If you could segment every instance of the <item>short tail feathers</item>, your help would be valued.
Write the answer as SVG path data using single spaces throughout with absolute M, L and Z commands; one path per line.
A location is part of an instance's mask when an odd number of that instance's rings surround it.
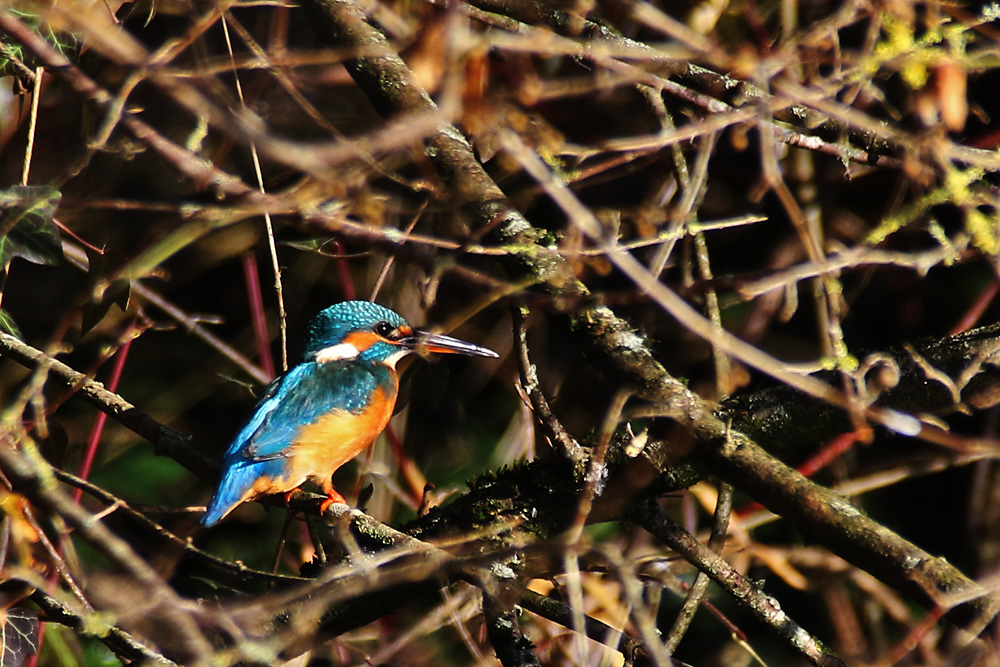
M 223 518 L 234 509 L 238 502 L 228 502 L 221 499 L 219 495 L 214 495 L 206 511 L 203 515 L 200 520 L 201 525 L 205 527 L 211 527 Z
M 241 465 L 237 464 L 224 469 L 223 477 L 204 514 L 199 521 L 204 527 L 211 527 L 227 515 L 244 500 L 259 475 L 259 471 L 255 470 L 253 466 Z

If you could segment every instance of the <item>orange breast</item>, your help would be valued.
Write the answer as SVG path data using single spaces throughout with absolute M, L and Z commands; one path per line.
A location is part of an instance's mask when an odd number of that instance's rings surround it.
M 381 388 L 377 389 L 363 412 L 334 411 L 324 416 L 301 430 L 291 448 L 288 480 L 296 486 L 308 479 L 314 480 L 326 489 L 332 488 L 330 478 L 337 469 L 367 448 L 384 429 L 392 415 L 398 387 L 394 384 L 388 392 Z

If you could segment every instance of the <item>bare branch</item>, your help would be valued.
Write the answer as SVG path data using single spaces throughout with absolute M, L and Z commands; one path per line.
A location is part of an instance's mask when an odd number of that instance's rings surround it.
M 822 667 L 844 667 L 845 663 L 827 650 L 821 643 L 793 621 L 782 611 L 777 601 L 762 592 L 754 585 L 736 571 L 720 556 L 696 541 L 693 537 L 665 515 L 651 502 L 637 504 L 633 518 L 649 532 L 679 553 L 724 588 L 739 602 L 755 613 L 760 620 L 777 631 L 781 636 L 815 665 Z

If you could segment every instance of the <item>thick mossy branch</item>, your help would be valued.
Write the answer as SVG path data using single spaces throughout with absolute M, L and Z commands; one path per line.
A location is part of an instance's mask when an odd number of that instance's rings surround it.
M 584 635 L 621 652 L 627 665 L 668 665 L 709 578 L 814 665 L 842 664 L 762 590 L 732 568 L 724 551 L 734 486 L 781 515 L 787 528 L 851 562 L 819 549 L 809 564 L 799 548 L 787 549 L 791 565 L 838 575 L 805 581 L 812 594 L 855 598 L 860 589 L 872 604 L 896 605 L 895 593 L 871 589 L 854 565 L 934 609 L 924 624 L 892 612 L 880 625 L 916 635 L 949 611 L 951 620 L 976 633 L 1000 608 L 1000 595 L 864 515 L 866 498 L 856 504 L 790 469 L 784 462 L 845 431 L 850 437 L 892 427 L 897 442 L 949 444 L 935 466 L 997 456 L 995 443 L 947 432 L 939 416 L 1000 404 L 1000 325 L 861 356 L 861 372 L 840 371 L 807 379 L 698 316 L 693 305 L 658 281 L 699 268 L 692 296 L 723 285 L 748 304 L 779 283 L 831 278 L 811 297 L 829 324 L 818 335 L 837 334 L 844 315 L 836 273 L 881 266 L 911 271 L 996 257 L 996 231 L 988 224 L 994 202 L 983 174 L 998 170 L 998 154 L 962 145 L 945 98 L 965 100 L 971 73 L 980 72 L 975 17 L 920 16 L 901 28 L 913 47 L 907 53 L 884 53 L 895 18 L 864 3 L 826 9 L 794 26 L 784 15 L 771 67 L 749 73 L 739 52 L 779 18 L 749 11 L 749 31 L 723 16 L 715 26 L 691 27 L 648 1 L 612 0 L 604 5 L 557 6 L 546 0 L 436 0 L 418 10 L 356 0 L 302 0 L 307 20 L 293 8 L 226 6 L 167 23 L 44 5 L 42 17 L 94 47 L 79 66 L 48 42 L 53 35 L 14 11 L 0 10 L 5 40 L 24 45 L 44 71 L 20 67 L 36 83 L 31 102 L 66 107 L 44 129 L 75 119 L 73 104 L 101 116 L 92 141 L 68 143 L 69 166 L 59 159 L 58 131 L 38 131 L 32 119 L 12 139 L 26 141 L 24 182 L 55 179 L 73 193 L 107 166 L 126 175 L 94 196 L 66 197 L 66 256 L 94 279 L 76 289 L 54 268 L 42 282 L 65 287 L 31 337 L 73 337 L 80 299 L 100 294 L 117 275 L 135 279 L 209 270 L 225 284 L 261 286 L 252 268 L 263 233 L 247 217 L 274 215 L 267 225 L 278 297 L 282 264 L 292 286 L 329 285 L 314 273 L 333 261 L 343 290 L 377 275 L 378 292 L 403 284 L 396 307 L 460 306 L 461 294 L 438 292 L 438 279 L 457 277 L 459 290 L 514 304 L 515 350 L 492 378 L 475 380 L 462 405 L 486 388 L 491 399 L 516 356 L 535 438 L 549 442 L 538 459 L 498 469 L 470 482 L 469 489 L 400 528 L 335 504 L 320 521 L 314 517 L 324 497 L 300 492 L 260 500 L 289 510 L 285 531 L 302 510 L 317 554 L 297 578 L 274 576 L 229 564 L 194 547 L 200 541 L 225 553 L 253 529 L 237 521 L 209 532 L 195 525 L 197 508 L 129 507 L 128 502 L 52 467 L 73 464 L 87 408 L 58 407 L 78 395 L 210 484 L 219 468 L 191 441 L 122 398 L 148 390 L 149 382 L 127 383 L 122 396 L 47 354 L 0 333 L 0 354 L 34 370 L 11 409 L 0 442 L 0 492 L 7 488 L 16 527 L 21 513 L 41 544 L 12 533 L 11 588 L 81 638 L 96 636 L 123 660 L 174 664 L 275 664 L 316 649 L 331 636 L 356 657 L 374 644 L 347 631 L 398 615 L 409 626 L 389 641 L 378 641 L 373 665 L 413 650 L 429 630 L 448 641 L 452 624 L 476 656 L 462 623 L 482 594 L 483 628 L 505 667 L 531 667 Z M 929 228 L 941 248 L 915 251 L 919 239 L 898 233 L 892 252 L 858 246 L 829 251 L 815 236 L 814 208 L 823 204 L 811 185 L 866 163 L 878 180 L 903 174 L 920 187 L 899 194 L 877 230 L 884 234 L 919 226 L 931 203 L 953 205 L 966 224 Z M 654 355 L 641 330 L 617 314 L 669 315 L 716 352 L 716 375 L 724 379 L 723 353 L 826 400 L 781 385 L 726 400 L 721 406 L 703 400 Z M 623 548 L 644 529 L 661 557 L 675 555 L 702 571 L 669 634 Z M 552 336 L 551 377 L 539 377 L 527 351 L 527 305 L 569 337 L 590 368 L 604 375 L 611 405 L 602 416 L 569 385 L 581 376 L 558 347 L 566 341 Z M 708 546 L 670 520 L 661 497 L 708 476 L 722 489 Z M 705 184 L 773 193 L 795 229 L 754 228 L 760 218 L 704 197 Z M 228 397 L 207 395 L 203 374 L 175 371 L 199 395 L 157 394 L 192 420 L 211 414 Z M 118 572 L 90 577 L 46 539 L 70 534 Z M 928 80 L 893 89 L 850 86 L 863 69 L 893 76 L 918 63 Z M 121 305 L 86 341 L 119 340 L 143 311 Z M 619 597 L 621 633 L 585 615 L 588 601 L 608 592 Z M 129 473 L 150 463 L 116 460 L 130 502 L 150 491 L 162 502 L 173 481 L 137 490 Z M 126 224 L 99 260 L 91 214 Z M 335 47 L 315 54 L 287 50 L 305 28 Z M 808 252 L 747 259 L 740 239 Z M 585 524 L 612 522 L 616 538 L 589 550 Z M 564 625 L 569 635 L 521 625 L 524 609 Z M 140 294 L 189 329 L 203 317 Z M 67 462 L 60 431 L 35 447 L 35 434 L 45 434 L 49 413 L 70 435 Z M 466 123 L 503 181 L 491 177 L 458 124 Z M 260 358 L 266 358 L 268 321 L 251 302 Z M 217 340 L 209 344 L 259 379 L 267 374 Z M 871 196 L 884 209 L 876 188 L 845 187 L 837 205 Z M 148 345 L 129 358 L 147 374 L 162 361 Z M 127 222 L 182 224 L 160 240 Z M 686 254 L 683 234 L 728 229 Z M 348 92 L 330 62 L 342 63 L 370 104 Z M 550 599 L 527 590 L 529 579 L 555 579 Z M 150 168 L 173 170 L 184 182 L 142 179 Z M 866 200 L 845 208 L 843 220 L 869 219 Z M 183 301 L 198 280 L 172 280 L 169 289 Z M 21 285 L 6 308 L 31 301 L 38 289 Z M 867 295 L 849 301 L 852 317 L 869 317 Z M 917 125 L 900 125 L 892 109 L 917 109 Z M 302 243 L 303 231 L 341 245 L 324 254 L 323 241 Z M 429 275 L 427 290 L 405 285 L 415 272 Z M 874 242 L 838 226 L 843 242 Z M 779 326 L 764 309 L 754 312 L 761 327 Z M 736 164 L 720 181 L 709 162 Z M 843 50 L 843 74 L 823 70 Z M 983 119 L 961 107 L 971 133 Z M 802 147 L 786 159 L 774 143 Z M 806 89 L 796 73 L 827 84 Z M 977 540 L 984 569 L 990 540 Z M 82 503 L 66 492 L 72 485 L 89 496 Z M 969 109 L 983 94 L 968 87 Z M 420 86 L 441 84 L 439 99 Z M 545 649 L 536 657 L 528 630 Z
M 913 345 L 869 355 L 871 369 L 865 376 L 863 390 L 879 405 L 911 414 L 945 414 L 970 408 L 983 409 L 998 403 L 1000 395 L 1000 324 L 994 324 L 949 337 L 922 341 Z M 785 452 L 820 442 L 834 435 L 855 430 L 848 415 L 842 410 L 784 385 L 780 385 L 734 396 L 721 407 L 719 417 L 732 423 L 733 428 L 746 434 L 772 452 Z M 832 372 L 824 375 L 832 383 L 838 378 Z
M 456 536 L 488 532 L 501 541 L 512 531 L 539 539 L 552 539 L 571 525 L 576 516 L 577 501 L 583 485 L 575 481 L 569 464 L 555 457 L 516 465 L 486 474 L 470 482 L 470 490 L 452 501 L 407 524 L 402 530 L 408 534 L 424 540 L 438 540 Z M 682 490 L 699 480 L 701 475 L 695 468 L 682 462 L 662 472 L 655 469 L 649 461 L 640 457 L 634 459 L 618 456 L 608 463 L 609 486 L 595 501 L 590 521 L 618 520 L 625 505 L 635 500 L 635 492 L 651 493 L 654 481 L 656 495 Z M 640 482 L 622 487 L 621 483 L 630 478 Z
M 592 300 L 589 291 L 573 274 L 568 262 L 553 250 L 534 243 L 542 237 L 524 217 L 510 207 L 503 194 L 478 162 L 466 138 L 443 117 L 437 131 L 425 139 L 426 155 L 452 189 L 451 198 L 458 204 L 470 208 L 476 222 L 497 244 L 535 247 L 506 258 L 506 267 L 514 281 L 537 280 L 557 305 L 561 299 L 573 305 L 569 315 L 572 329 L 594 365 L 625 389 L 655 404 L 663 415 L 674 419 L 695 435 L 696 447 L 706 449 L 700 459 L 706 468 L 754 495 L 757 500 L 800 521 L 817 522 L 807 530 L 846 559 L 886 575 L 887 580 L 903 584 L 912 592 L 908 561 L 900 562 L 890 556 L 897 547 L 888 548 L 878 540 L 891 538 L 887 530 L 857 512 L 849 516 L 792 512 L 785 502 L 807 503 L 832 493 L 804 479 L 804 483 L 778 489 L 766 483 L 751 483 L 746 474 L 773 477 L 768 470 L 785 466 L 743 437 L 739 448 L 728 447 L 730 426 L 678 381 L 669 375 L 625 321 Z M 303 3 L 320 40 L 364 55 L 346 63 L 349 72 L 380 113 L 390 118 L 438 111 L 384 35 L 368 23 L 363 12 L 349 0 L 307 0 Z M 937 600 L 936 590 L 964 589 L 972 595 L 981 590 L 957 570 L 942 562 L 923 594 Z M 761 466 L 753 469 L 727 458 L 736 450 L 752 453 Z M 912 555 L 924 553 L 892 533 L 893 542 Z M 654 450 L 663 443 L 651 442 L 648 447 Z M 872 541 L 862 536 L 877 536 Z
M 735 433 L 730 438 L 702 444 L 697 455 L 707 466 L 732 484 L 797 526 L 804 534 L 853 564 L 926 605 L 956 609 L 951 618 L 963 626 L 979 629 L 994 616 L 1000 607 L 989 591 L 972 581 L 944 559 L 933 556 L 864 514 L 846 498 L 809 480 L 796 471 L 782 464 L 745 436 Z
M 521 629 L 515 605 L 503 595 L 496 596 L 483 591 L 483 609 L 489 638 L 503 667 L 538 667 L 540 664 L 533 651 L 534 645 Z
M 568 526 L 572 518 L 572 506 L 553 504 L 553 497 L 574 498 L 579 494 L 580 486 L 575 482 L 569 466 L 561 460 L 547 459 L 526 463 L 521 463 L 486 474 L 471 481 L 469 491 L 442 507 L 434 508 L 426 515 L 411 522 L 404 527 L 405 532 L 421 539 L 437 539 L 457 535 L 492 531 L 507 525 L 521 532 L 533 534 L 543 539 L 553 537 Z
M 323 631 L 334 636 L 387 614 L 408 599 L 433 592 L 450 581 L 462 578 L 461 569 L 441 578 L 443 566 L 456 556 L 491 559 L 557 534 L 573 522 L 576 512 L 580 487 L 565 461 L 549 458 L 489 474 L 471 484 L 470 492 L 397 531 L 357 511 L 349 517 L 355 538 L 369 553 L 407 546 L 432 552 L 419 557 L 426 567 L 405 567 L 398 582 L 380 570 L 381 594 L 369 591 L 363 574 L 353 587 L 338 579 L 336 599 L 344 601 L 308 615 L 318 618 L 324 614 Z M 862 514 L 842 497 L 813 483 L 787 467 L 742 434 L 728 431 L 721 420 L 701 416 L 695 459 L 798 525 L 802 531 L 852 562 L 925 603 L 948 606 L 964 601 L 953 618 L 970 627 L 991 617 L 996 607 L 980 588 L 945 561 L 928 554 Z M 683 432 L 661 433 L 653 428 L 645 450 L 633 459 L 622 455 L 625 439 L 614 442 L 608 464 L 606 489 L 595 501 L 590 521 L 620 519 L 635 500 L 688 486 L 700 476 L 696 469 L 667 455 Z M 962 382 L 979 396 L 989 395 L 996 376 L 991 360 L 999 327 L 990 327 L 921 346 L 914 351 L 926 361 L 916 364 L 922 372 L 903 372 L 895 391 L 920 396 L 919 387 L 929 384 L 923 374 L 929 362 L 966 375 Z M 4 353 L 29 367 L 44 365 L 59 382 L 81 388 L 88 400 L 159 445 L 170 442 L 169 455 L 180 461 L 198 462 L 191 444 L 136 410 L 122 400 L 71 369 L 11 337 L 3 337 Z M 428 540 L 447 542 L 461 537 L 452 554 L 429 546 Z M 927 392 L 927 409 L 937 409 L 946 404 L 938 391 Z M 330 601 L 330 597 L 307 587 L 306 599 Z M 208 464 L 190 465 L 202 476 L 213 469 Z M 276 617 L 267 626 L 275 629 L 285 622 Z M 703 436 L 715 429 L 719 435 L 714 440 Z M 295 507 L 311 507 L 310 503 L 298 500 Z M 610 336 L 623 335 L 622 330 L 611 330 Z M 130 422 L 138 417 L 142 427 Z M 387 589 L 399 594 L 386 596 Z
M 463 134 L 442 116 L 436 132 L 425 138 L 425 153 L 450 189 L 449 194 L 493 244 L 513 251 L 500 258 L 514 283 L 536 284 L 556 311 L 565 311 L 569 326 L 590 361 L 613 382 L 684 428 L 682 433 L 651 436 L 644 451 L 634 459 L 619 459 L 608 467 L 606 488 L 596 501 L 590 520 L 621 519 L 635 500 L 685 486 L 695 479 L 690 467 L 680 465 L 691 451 L 702 469 L 719 476 L 795 523 L 801 530 L 845 558 L 926 602 L 946 604 L 984 592 L 945 561 L 936 559 L 859 513 L 844 499 L 796 474 L 761 447 L 779 446 L 778 433 L 793 434 L 790 445 L 801 445 L 846 430 L 843 412 L 781 388 L 775 398 L 762 395 L 728 404 L 719 414 L 664 369 L 630 325 L 596 300 L 558 251 L 543 244 L 545 236 L 509 205 L 503 192 L 483 169 Z M 487 537 L 472 548 L 496 552 L 557 534 L 573 521 L 580 487 L 559 461 L 545 461 L 504 471 L 477 485 L 466 495 L 407 526 L 407 530 L 424 541 L 476 531 Z M 883 403 L 913 412 L 934 411 L 953 407 L 959 398 L 977 408 L 991 404 L 997 377 L 992 362 L 997 330 L 993 328 L 890 355 L 900 372 L 900 382 L 882 396 Z M 357 6 L 346 0 L 305 0 L 304 5 L 321 40 L 361 54 L 346 65 L 379 112 L 390 118 L 440 113 L 394 49 Z M 214 468 L 191 445 L 75 371 L 43 357 L 27 355 L 20 342 L 4 336 L 2 352 L 28 366 L 49 365 L 49 371 L 101 409 L 130 426 L 164 452 L 203 477 L 210 477 Z M 358 604 L 367 610 L 341 615 L 333 625 L 340 628 L 381 615 L 393 602 L 360 589 Z M 994 608 L 991 602 L 975 602 L 964 607 L 964 621 L 988 619 Z M 372 544 L 384 543 L 385 527 L 368 525 Z M 401 588 L 435 589 L 440 583 L 398 581 Z M 733 431 L 748 431 L 753 439 Z

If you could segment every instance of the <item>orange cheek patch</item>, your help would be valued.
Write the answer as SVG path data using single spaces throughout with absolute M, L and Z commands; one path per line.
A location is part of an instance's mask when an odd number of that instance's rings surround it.
M 347 335 L 342 342 L 351 345 L 360 352 L 365 351 L 381 339 L 379 336 L 372 332 L 366 331 L 357 331 Z
M 392 415 L 398 387 L 393 386 L 388 393 L 381 388 L 376 390 L 364 411 L 358 414 L 342 411 L 336 411 L 328 414 L 302 429 L 292 446 L 289 479 L 293 481 L 312 478 L 328 491 L 332 488 L 330 478 L 337 469 L 366 449 L 382 432 Z

